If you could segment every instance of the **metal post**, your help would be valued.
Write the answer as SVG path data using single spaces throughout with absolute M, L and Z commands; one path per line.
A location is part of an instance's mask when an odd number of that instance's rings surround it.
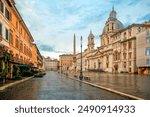
M 81 38 L 81 65 L 80 76 L 79 77 L 81 81 L 83 79 L 82 66 L 82 35 Z

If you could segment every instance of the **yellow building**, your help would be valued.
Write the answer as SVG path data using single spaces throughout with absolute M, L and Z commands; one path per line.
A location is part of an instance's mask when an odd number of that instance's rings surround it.
M 31 51 L 32 49 L 32 44 L 34 41 L 32 36 L 29 30 L 23 20 L 20 14 L 15 6 L 14 1 L 11 1 L 11 4 L 12 6 L 10 10 L 11 16 L 10 28 L 9 37 L 10 49 L 12 50 L 14 57 L 15 62 L 17 62 L 26 64 L 33 62 L 32 54 L 35 54 Z
M 36 67 L 41 68 L 43 64 L 43 60 L 38 48 L 37 47 L 35 43 L 34 45 L 34 40 L 29 30 L 21 16 L 15 5 L 15 4 L 14 0 L 0 0 L 0 66 L 3 66 L 1 67 L 0 68 L 0 72 L 6 72 L 12 74 L 13 64 L 30 64 L 35 66 Z M 7 59 L 4 56 L 4 54 L 7 55 Z M 9 60 L 6 60 L 8 59 L 9 57 Z M 12 76 L 9 77 L 12 78 Z

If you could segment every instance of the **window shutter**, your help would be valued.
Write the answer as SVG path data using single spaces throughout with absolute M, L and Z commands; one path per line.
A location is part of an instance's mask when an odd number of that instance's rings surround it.
M 2 24 L 0 24 L 0 36 L 2 36 Z
M 7 28 L 6 30 L 6 40 L 9 41 L 9 34 L 7 33 L 9 33 Z

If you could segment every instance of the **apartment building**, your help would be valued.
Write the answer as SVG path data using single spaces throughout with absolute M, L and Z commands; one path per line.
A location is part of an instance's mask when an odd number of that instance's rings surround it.
M 15 5 L 15 4 L 14 0 L 0 0 L 0 72 L 6 72 L 12 74 L 13 68 L 14 65 L 21 64 L 30 64 L 35 66 L 36 67 L 41 68 L 43 63 L 43 60 L 39 50 L 38 49 L 36 45 L 35 43 L 34 45 L 34 40 L 29 30 L 21 16 Z M 11 78 L 13 77 L 11 76 L 10 76 Z
M 61 72 L 64 71 L 69 70 L 69 67 L 72 65 L 73 61 L 73 55 L 71 54 L 62 54 L 64 55 L 60 55 L 59 58 L 59 67 Z
M 136 57 L 137 59 L 136 63 L 138 68 L 138 73 L 141 74 L 150 74 L 150 30 L 146 30 L 142 32 L 137 35 L 137 41 L 136 45 L 137 51 Z

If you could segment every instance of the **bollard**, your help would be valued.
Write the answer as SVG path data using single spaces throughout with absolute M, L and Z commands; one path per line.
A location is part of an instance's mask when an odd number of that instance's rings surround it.
M 86 76 L 85 75 L 84 80 L 86 80 L 90 81 L 90 77 Z

